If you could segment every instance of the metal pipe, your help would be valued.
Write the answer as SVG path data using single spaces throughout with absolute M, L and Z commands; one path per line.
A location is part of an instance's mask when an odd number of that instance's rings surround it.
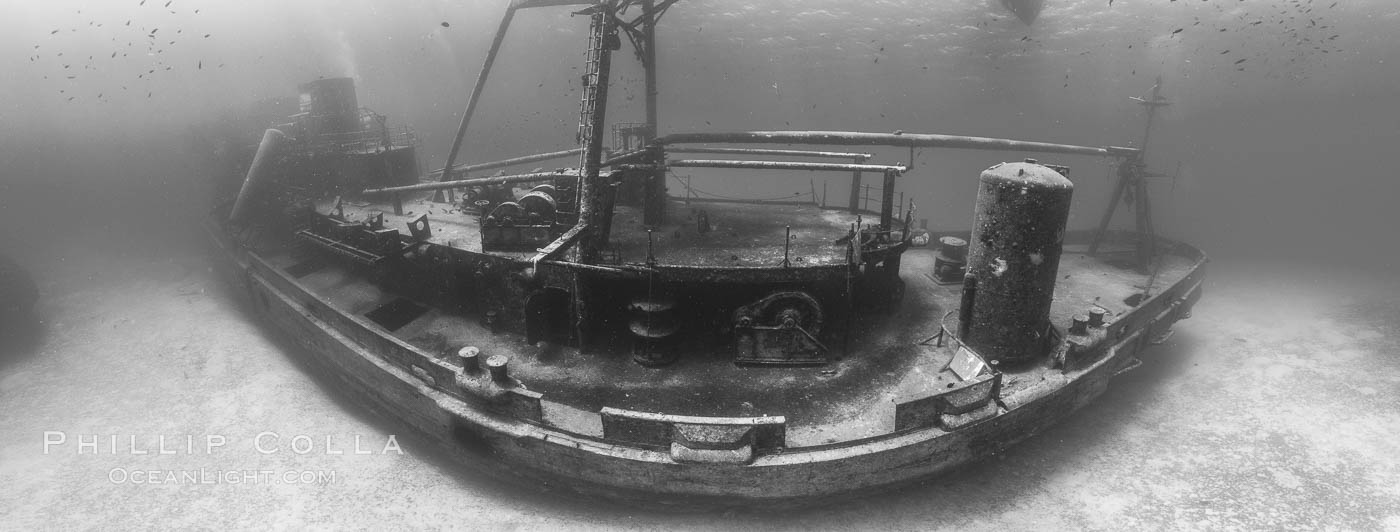
M 457 165 L 452 168 L 452 172 L 466 172 L 493 169 L 546 160 L 561 158 L 581 153 L 582 148 L 573 148 L 573 149 L 518 157 L 490 162 L 465 165 Z M 430 173 L 428 177 L 439 176 L 440 181 L 443 170 L 439 169 Z
M 972 319 L 972 313 L 973 307 L 976 302 L 977 290 L 977 277 L 971 273 L 967 273 L 964 277 L 959 312 L 959 324 L 957 334 L 959 340 L 965 343 L 966 339 L 969 335 Z
M 907 168 L 899 165 L 875 165 L 832 163 L 789 162 L 785 161 L 742 161 L 720 160 L 677 160 L 666 162 L 667 167 L 698 167 L 721 168 L 751 169 L 790 170 L 830 171 L 866 171 L 902 173 Z
M 852 174 L 849 197 L 848 208 L 851 213 L 855 213 L 859 211 L 861 207 L 860 203 L 862 175 L 861 171 L 854 171 Z
M 508 8 L 501 21 L 478 76 L 445 164 L 439 180 L 444 180 L 448 178 L 455 163 L 464 138 L 492 66 L 517 8 L 518 0 Z
M 907 147 L 933 147 L 1051 153 L 1125 157 L 1138 151 L 1125 148 L 1103 148 L 980 137 L 933 134 L 898 134 L 826 131 L 752 131 L 746 132 L 712 133 L 680 133 L 667 135 L 656 140 L 662 144 L 705 143 L 750 143 L 838 145 L 877 145 Z
M 579 5 L 594 4 L 597 0 L 514 0 L 509 8 L 513 9 L 522 9 L 571 5 Z
M 650 144 L 659 132 L 659 107 L 657 99 L 659 93 L 657 80 L 658 68 L 656 45 L 656 30 L 660 15 L 656 8 L 654 0 L 643 0 L 642 6 L 644 14 L 642 29 L 643 64 L 645 77 L 645 97 L 646 119 L 649 129 L 647 142 L 651 148 L 647 151 L 654 155 L 653 162 L 660 163 L 664 158 L 664 153 L 659 145 Z M 666 206 L 666 169 L 659 165 L 648 175 L 643 187 L 643 224 L 649 226 L 656 226 L 664 223 Z
M 642 35 L 642 61 L 644 69 L 645 91 L 645 108 L 646 122 L 650 130 L 648 135 L 654 138 L 658 132 L 659 119 L 657 99 L 658 93 L 655 36 L 657 17 L 655 10 L 654 0 L 643 0 L 642 5 L 643 14 Z
M 827 151 L 797 150 L 738 148 L 685 147 L 673 147 L 666 150 L 670 153 L 697 153 L 720 154 L 761 155 L 807 157 L 823 158 L 852 159 L 858 164 L 874 156 L 868 153 L 831 152 Z
M 888 231 L 892 230 L 894 202 L 894 195 L 896 184 L 896 172 L 890 171 L 886 171 L 884 174 L 882 193 L 880 223 L 882 230 Z
M 572 171 L 563 172 L 544 172 L 449 181 L 426 183 L 411 185 L 370 189 L 365 189 L 361 193 L 366 195 L 441 190 L 450 188 L 544 181 L 564 177 L 576 177 L 578 172 Z
M 647 160 L 650 153 L 648 149 L 643 149 L 615 156 L 601 162 L 601 166 L 615 166 L 634 163 L 635 162 Z

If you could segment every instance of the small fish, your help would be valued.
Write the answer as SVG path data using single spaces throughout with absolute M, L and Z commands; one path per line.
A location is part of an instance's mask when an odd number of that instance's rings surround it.
M 1237 65 L 1247 61 L 1247 58 L 1243 58 L 1234 62 L 1235 65 Z
M 141 0 L 138 6 L 144 6 L 144 5 L 146 2 L 146 0 Z
M 449 22 L 445 21 L 444 21 L 440 23 L 441 26 L 445 28 L 450 27 L 450 26 Z
M 1221 52 L 1220 51 L 1220 55 L 1224 55 L 1230 53 L 1230 50 L 1225 50 Z
M 173 0 L 166 2 L 163 7 L 169 7 L 173 1 Z
M 55 29 L 50 32 L 51 35 L 58 33 L 61 30 Z
M 203 70 L 202 69 L 202 60 L 197 62 L 197 69 Z
M 211 34 L 204 34 L 203 38 L 209 38 Z
M 1171 35 L 1175 35 L 1180 33 L 1184 31 L 1184 28 L 1179 28 L 1171 32 Z

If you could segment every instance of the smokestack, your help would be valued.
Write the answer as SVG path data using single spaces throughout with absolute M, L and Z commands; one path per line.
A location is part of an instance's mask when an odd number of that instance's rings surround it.
M 1008 364 L 1028 360 L 1048 353 L 1048 319 L 1073 189 L 1073 183 L 1056 171 L 1029 159 L 1023 163 L 1003 163 L 981 173 L 967 268 L 968 275 L 977 279 L 976 297 L 963 299 L 963 315 L 970 316 L 970 322 L 960 327 L 968 332 L 963 340 L 985 358 L 994 363 Z

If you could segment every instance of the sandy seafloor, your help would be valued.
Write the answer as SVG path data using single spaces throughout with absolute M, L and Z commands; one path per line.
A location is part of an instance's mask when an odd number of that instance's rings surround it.
M 0 368 L 0 519 L 3 528 L 245 528 L 254 527 L 539 529 L 592 528 L 1129 530 L 1148 529 L 1400 529 L 1400 304 L 1400 282 L 1383 266 L 1372 271 L 1228 258 L 1212 262 L 1205 296 L 1169 342 L 1150 351 L 1143 366 L 1117 379 L 1104 396 L 1063 423 L 1011 449 L 1001 457 L 896 493 L 787 513 L 668 514 L 569 501 L 475 477 L 393 423 L 352 407 L 300 364 L 289 346 L 259 328 L 216 279 L 191 227 L 102 223 L 100 212 L 93 221 L 73 225 L 61 239 L 32 238 L 16 247 L 41 284 L 41 328 L 33 342 L 6 345 Z M 246 482 L 134 484 L 134 471 L 200 471 L 217 476 L 223 471 L 333 472 L 333 483 Z M 65 434 L 66 443 L 45 447 L 46 432 Z M 209 435 L 224 436 L 225 445 L 204 452 Z M 383 453 L 391 433 L 403 451 Z M 161 434 L 171 454 L 158 454 Z M 98 445 L 80 450 L 80 437 Z

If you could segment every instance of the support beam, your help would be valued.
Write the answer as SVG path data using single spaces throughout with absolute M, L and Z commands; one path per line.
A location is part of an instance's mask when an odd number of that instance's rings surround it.
M 747 161 L 725 160 L 676 160 L 665 163 L 669 167 L 697 167 L 743 169 L 796 170 L 823 171 L 862 171 L 903 173 L 908 168 L 901 165 L 876 165 L 837 163 L 794 162 L 784 161 Z
M 899 134 L 822 131 L 755 131 L 749 132 L 714 133 L 682 133 L 667 135 L 657 139 L 660 144 L 710 143 L 804 144 L 821 145 L 876 145 L 906 147 L 931 147 L 1070 154 L 1096 156 L 1128 157 L 1139 151 L 1132 148 L 1110 147 L 1096 147 L 1021 141 L 1007 139 L 931 134 Z
M 446 162 L 441 173 L 440 180 L 449 178 L 453 167 L 455 163 L 470 122 L 487 80 L 491 69 L 518 6 L 513 5 L 507 9 L 501 21 L 472 91 Z M 448 201 L 453 203 L 452 191 L 448 188 Z

